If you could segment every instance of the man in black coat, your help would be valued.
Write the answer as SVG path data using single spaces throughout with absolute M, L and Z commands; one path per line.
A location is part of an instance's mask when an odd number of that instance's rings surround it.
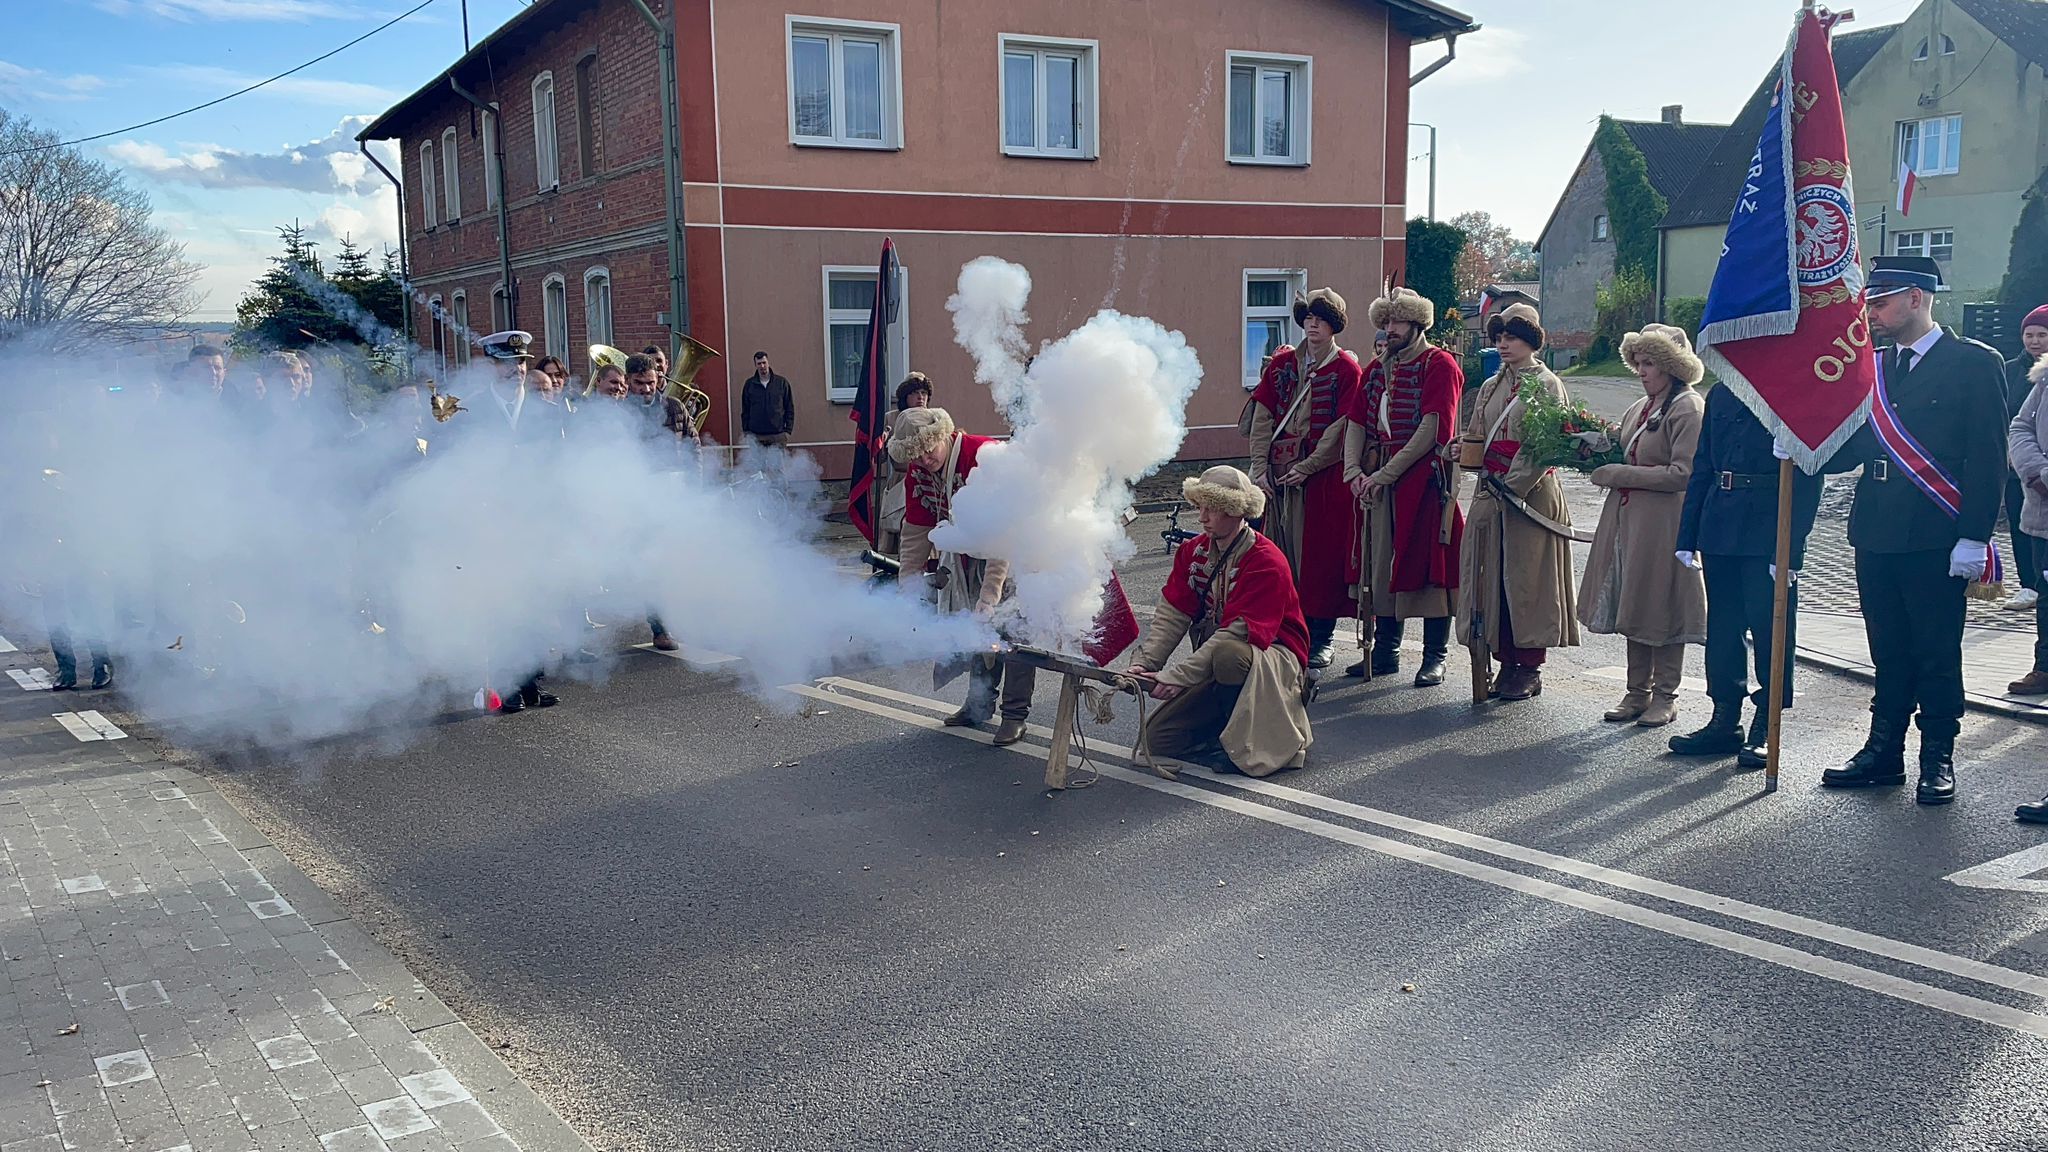
M 1707 598 L 1706 670 L 1713 715 L 1704 728 L 1669 740 L 1671 751 L 1683 755 L 1737 755 L 1739 767 L 1758 770 L 1766 766 L 1770 664 L 1773 651 L 1779 461 L 1771 433 L 1729 387 L 1721 386 L 1709 391 L 1676 543 L 1679 562 L 1704 569 Z M 1806 542 L 1819 508 L 1822 479 L 1794 469 L 1791 566 L 1795 574 L 1802 566 Z M 1787 611 L 1787 660 L 1781 691 L 1784 707 L 1791 707 L 1797 584 L 1789 592 Z M 1756 705 L 1746 739 L 1741 728 L 1741 706 L 1748 695 Z M 1750 696 L 1748 649 L 1752 647 L 1758 689 Z
M 1834 788 L 1902 785 L 1905 729 L 1917 705 L 1920 733 L 1918 803 L 1945 804 L 1954 799 L 1953 751 L 1964 707 L 1961 651 L 1968 585 L 1986 574 L 1988 548 L 2002 498 L 2006 468 L 2003 364 L 1995 350 L 1935 325 L 1931 314 L 1941 275 L 1934 261 L 1924 257 L 1882 257 L 1875 260 L 1866 295 L 1868 319 L 1879 362 L 1879 382 L 1868 421 L 1828 465 L 1829 472 L 1862 467 L 1848 532 L 1855 553 L 1859 596 L 1876 680 L 1869 739 L 1847 764 L 1824 772 L 1823 784 Z
M 755 371 L 743 385 L 741 399 L 741 429 L 763 447 L 782 447 L 787 445 L 793 433 L 795 418 L 793 391 L 788 381 L 773 371 L 766 351 L 756 351 L 753 360 Z

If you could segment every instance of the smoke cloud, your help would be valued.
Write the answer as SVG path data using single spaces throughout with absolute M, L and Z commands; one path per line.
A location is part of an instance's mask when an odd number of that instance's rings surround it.
M 929 660 L 989 643 L 984 624 L 968 617 L 940 618 L 919 600 L 869 587 L 819 546 L 822 494 L 808 459 L 788 454 L 750 455 L 728 468 L 649 432 L 634 400 L 578 399 L 572 416 L 528 393 L 521 419 L 564 422 L 568 435 L 511 446 L 488 362 L 443 385 L 465 408 L 443 424 L 428 415 L 426 397 L 395 392 L 378 407 L 342 412 L 336 379 L 318 379 L 305 401 L 275 378 L 262 398 L 235 376 L 218 398 L 205 381 L 124 370 L 11 373 L 0 386 L 9 419 L 0 425 L 0 539 L 0 619 L 70 624 L 79 651 L 81 684 L 90 674 L 88 642 L 105 643 L 126 699 L 199 744 L 282 747 L 370 729 L 401 741 L 405 730 L 462 707 L 484 686 L 507 693 L 535 668 L 600 679 L 620 656 L 618 636 L 651 609 L 683 644 L 740 655 L 747 686 L 762 692 L 845 664 Z M 15 362 L 58 361 L 17 342 Z M 586 646 L 600 656 L 593 664 L 573 659 Z
M 1007 631 L 1027 643 L 1070 650 L 1085 638 L 1103 605 L 1102 591 L 1116 563 L 1134 550 L 1123 528 L 1135 484 L 1174 457 L 1186 435 L 1185 410 L 1203 375 L 1198 358 L 1181 335 L 1150 320 L 1103 309 L 1076 331 L 1043 347 L 1027 366 L 1022 358 L 1030 277 L 1022 267 L 988 256 L 965 265 L 948 308 L 953 312 L 957 342 L 977 359 L 977 379 L 990 385 L 1015 430 L 1010 442 L 984 447 L 973 472 L 952 499 L 950 523 L 932 532 L 935 546 L 970 555 L 1008 558 L 1017 590 Z

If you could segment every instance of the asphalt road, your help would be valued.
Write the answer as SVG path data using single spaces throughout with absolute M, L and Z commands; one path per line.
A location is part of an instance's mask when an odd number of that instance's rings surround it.
M 1916 809 L 1907 790 L 1823 793 L 1817 775 L 1860 742 L 1867 688 L 1802 669 L 1781 792 L 1759 796 L 1760 776 L 1664 754 L 1665 731 L 1600 723 L 1620 689 L 1620 642 L 1595 637 L 1554 659 L 1539 700 L 1473 707 L 1459 651 L 1446 687 L 1416 691 L 1404 676 L 1325 692 L 1310 767 L 1263 783 L 1191 773 L 1177 786 L 1116 766 L 1135 725 L 1127 699 L 1110 729 L 1091 729 L 1099 782 L 1055 795 L 1039 787 L 1042 759 L 935 726 L 943 710 L 921 669 L 862 674 L 765 701 L 742 693 L 726 675 L 638 654 L 604 687 L 562 686 L 563 707 L 511 717 L 456 717 L 389 754 L 337 745 L 286 761 L 194 757 L 200 769 L 465 1017 L 580 1131 L 605 1152 L 681 1149 L 2011 1149 L 2048 1147 L 2048 893 L 1962 887 L 1943 878 L 2043 843 L 2009 814 L 2048 785 L 2043 729 L 1979 716 L 1966 721 L 1960 800 L 1948 809 Z M 1165 575 L 1158 516 L 1132 527 L 1144 550 L 1123 575 L 1137 597 Z M 1708 709 L 1693 686 L 1679 727 L 1696 726 Z M 1050 723 L 1052 683 L 1045 678 L 1034 720 Z

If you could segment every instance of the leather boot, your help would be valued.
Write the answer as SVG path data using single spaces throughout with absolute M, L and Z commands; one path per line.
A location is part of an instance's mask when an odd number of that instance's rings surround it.
M 1445 667 L 1450 640 L 1451 617 L 1425 618 L 1423 626 L 1424 655 L 1414 681 L 1415 687 L 1430 687 L 1442 685 L 1445 678 Z
M 1503 701 L 1523 701 L 1539 696 L 1542 690 L 1541 673 L 1539 668 L 1520 665 L 1505 666 L 1496 682 L 1494 694 Z
M 1332 618 L 1311 618 L 1306 621 L 1310 640 L 1310 657 L 1307 667 L 1320 670 L 1329 667 L 1332 662 L 1332 651 L 1336 620 Z
M 1001 722 L 992 742 L 996 746 L 1000 747 L 1012 745 L 1021 742 L 1025 735 L 1025 720 L 1004 718 Z
M 1825 770 L 1822 776 L 1823 787 L 1850 788 L 1902 785 L 1906 778 L 1903 758 L 1905 727 L 1903 719 L 1881 716 L 1873 713 L 1869 736 L 1864 746 L 1842 766 Z
M 1370 655 L 1372 676 L 1391 675 L 1399 671 L 1399 649 L 1404 633 L 1404 622 L 1397 618 L 1381 616 L 1375 619 L 1373 648 Z
M 1632 641 L 1627 641 L 1627 690 L 1620 703 L 1603 715 L 1606 722 L 1623 723 L 1638 720 L 1649 706 L 1652 669 L 1652 651 L 1649 646 Z
M 1767 704 L 1756 709 L 1745 740 L 1737 755 L 1737 767 L 1745 771 L 1764 770 L 1768 765 L 1768 743 L 1769 713 Z
M 2036 669 L 2031 670 L 2021 679 L 2008 683 L 2008 694 L 2018 696 L 2029 696 L 2048 695 L 2048 670 Z
M 1916 803 L 1923 805 L 1943 805 L 1953 802 L 1956 794 L 1953 762 L 1954 734 L 1936 736 L 1922 731 L 1919 752 L 1919 779 L 1916 789 Z
M 1658 727 L 1671 723 L 1677 716 L 1677 693 L 1682 680 L 1684 647 L 1681 643 L 1651 647 L 1651 696 L 1649 706 L 1636 721 L 1639 726 Z
M 2015 818 L 2021 822 L 2039 824 L 2048 824 L 2048 797 L 2044 797 L 2040 802 L 2018 805 L 2015 810 Z
M 1743 746 L 1743 737 L 1740 724 L 1741 702 L 1739 698 L 1732 701 L 1715 700 L 1713 714 L 1704 727 L 1693 732 L 1674 736 L 1668 742 L 1670 750 L 1675 754 L 1689 756 L 1726 755 L 1740 752 Z

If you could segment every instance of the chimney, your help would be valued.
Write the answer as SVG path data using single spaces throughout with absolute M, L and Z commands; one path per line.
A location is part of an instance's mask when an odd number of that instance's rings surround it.
M 1676 126 L 1682 125 L 1682 105 L 1670 105 L 1662 107 L 1661 119 L 1664 124 Z

